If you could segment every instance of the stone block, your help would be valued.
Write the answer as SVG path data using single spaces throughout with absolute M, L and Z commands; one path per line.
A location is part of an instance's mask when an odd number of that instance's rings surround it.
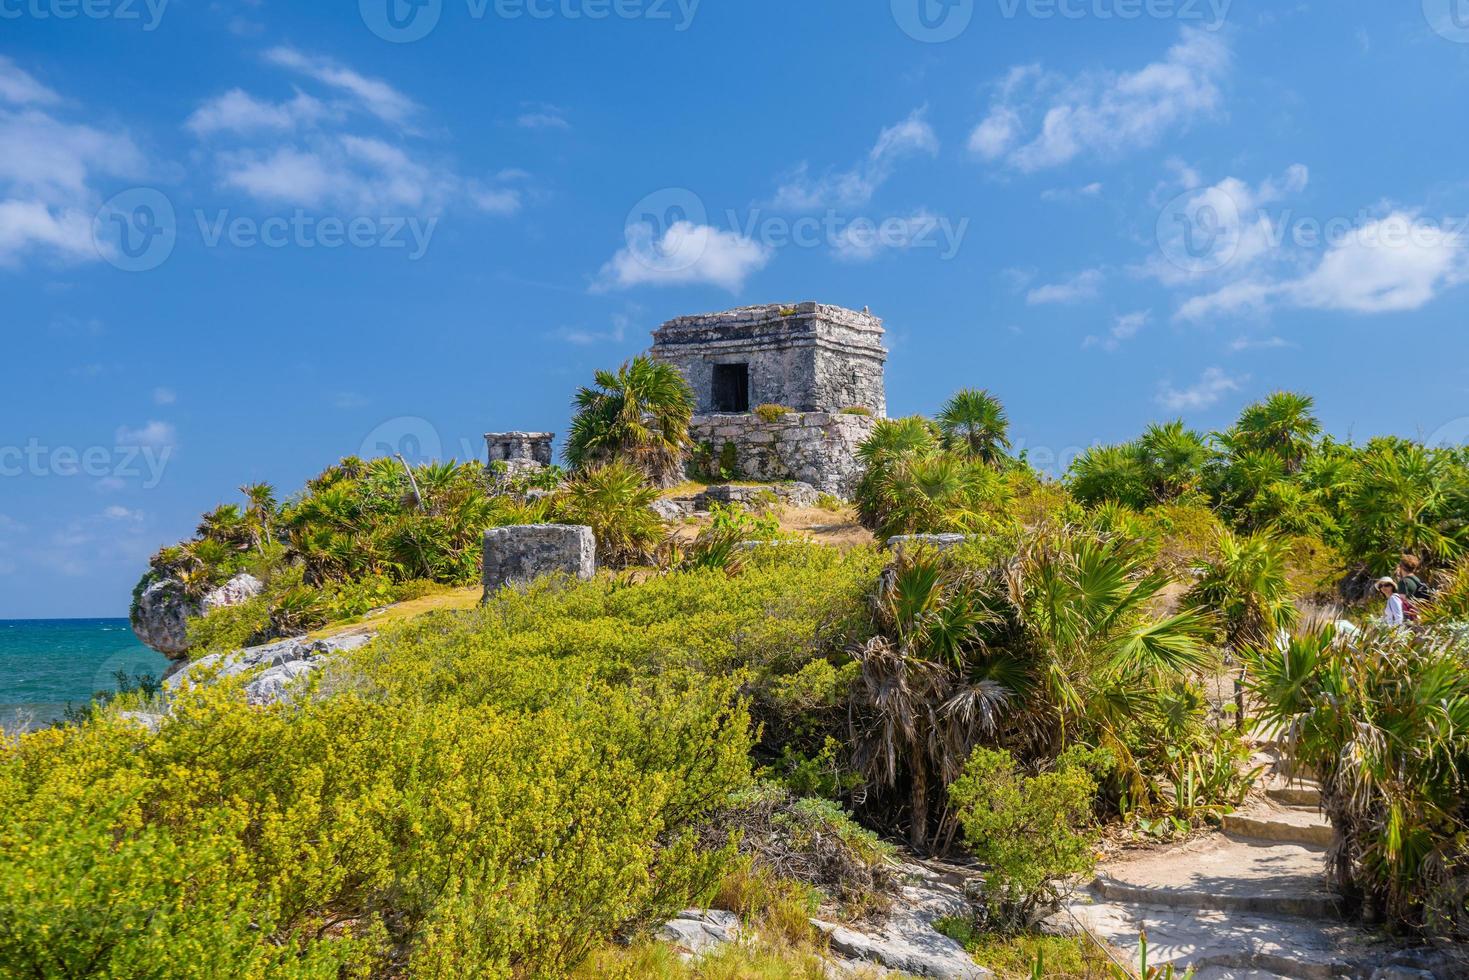
M 519 525 L 491 529 L 485 532 L 483 542 L 483 580 L 486 598 L 504 585 L 528 583 L 546 575 L 564 574 L 583 580 L 590 579 L 595 572 L 595 540 L 591 527 L 564 525 Z

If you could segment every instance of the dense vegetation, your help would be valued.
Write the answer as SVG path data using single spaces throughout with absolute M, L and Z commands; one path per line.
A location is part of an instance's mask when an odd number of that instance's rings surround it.
M 1469 611 L 1469 456 L 1388 438 L 1357 447 L 1322 436 L 1309 399 L 1283 393 L 1247 408 L 1230 430 L 1205 436 L 1177 422 L 1150 427 L 1136 442 L 1090 450 L 1056 483 L 1012 454 L 1005 409 L 986 391 L 959 391 L 935 418 L 880 420 L 866 446 L 855 510 L 876 535 L 963 531 L 971 540 L 949 550 L 738 546 L 783 536 L 773 515 L 719 507 L 694 541 L 675 545 L 649 504 L 691 459 L 688 387 L 642 358 L 577 393 L 569 471 L 514 478 L 470 464 L 342 460 L 283 503 L 263 485 L 205 516 L 194 539 L 158 553 L 144 582 L 170 575 L 195 599 L 244 570 L 266 581 L 262 597 L 193 622 L 197 645 L 211 650 L 312 627 L 431 589 L 476 582 L 481 532 L 498 524 L 557 520 L 591 525 L 605 563 L 639 572 L 496 593 L 477 613 L 435 613 L 396 627 L 332 665 L 307 696 L 259 710 L 241 704 L 238 681 L 184 691 L 154 734 L 118 709 L 157 707 L 155 690 L 124 694 L 76 724 L 15 739 L 0 756 L 0 975 L 689 975 L 639 935 L 678 907 L 710 901 L 744 914 L 783 946 L 744 951 L 727 975 L 819 976 L 807 917 L 822 901 L 849 915 L 880 915 L 891 883 L 878 833 L 926 854 L 971 853 L 989 869 L 980 915 L 948 926 L 982 949 L 991 931 L 1025 930 L 1055 905 L 1068 878 L 1091 869 L 1099 824 L 1121 821 L 1138 833 L 1170 835 L 1219 819 L 1250 787 L 1247 709 L 1290 733 L 1300 760 L 1320 772 L 1337 834 L 1336 880 L 1365 912 L 1426 933 L 1463 930 L 1465 872 L 1466 652 L 1451 625 Z M 1372 618 L 1360 585 L 1411 554 L 1434 589 L 1415 631 L 1317 632 L 1303 622 Z M 1254 701 L 1211 702 L 1208 685 L 1226 665 L 1243 670 Z

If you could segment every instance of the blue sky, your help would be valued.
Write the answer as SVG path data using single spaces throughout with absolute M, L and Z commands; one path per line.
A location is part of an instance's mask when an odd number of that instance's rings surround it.
M 486 429 L 565 429 L 573 387 L 646 347 L 648 331 L 670 316 L 759 302 L 814 300 L 870 308 L 888 321 L 890 411 L 931 413 L 955 387 L 986 386 L 1007 402 L 1017 442 L 1046 466 L 1091 443 L 1129 438 L 1150 420 L 1180 415 L 1198 427 L 1224 426 L 1245 402 L 1284 386 L 1313 393 L 1329 430 L 1360 439 L 1386 432 L 1461 440 L 1466 426 L 1463 217 L 1469 215 L 1463 97 L 1469 78 L 1469 4 L 1233 0 L 420 0 L 287 4 L 278 0 L 0 0 L 0 315 L 8 351 L 0 450 L 0 617 L 120 615 L 149 552 L 190 532 L 199 513 L 258 479 L 290 491 L 338 456 L 400 447 L 421 455 L 479 456 Z

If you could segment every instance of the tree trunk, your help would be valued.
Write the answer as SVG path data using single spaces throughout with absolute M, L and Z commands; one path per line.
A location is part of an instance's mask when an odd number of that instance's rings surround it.
M 912 769 L 910 846 L 918 853 L 924 853 L 927 848 L 928 802 L 929 789 L 926 762 L 921 748 L 916 748 L 911 754 L 910 768 Z

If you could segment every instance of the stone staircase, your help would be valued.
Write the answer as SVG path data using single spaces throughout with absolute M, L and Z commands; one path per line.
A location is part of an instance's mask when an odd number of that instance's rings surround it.
M 1324 863 L 1332 828 L 1319 811 L 1320 789 L 1312 780 L 1278 775 L 1283 766 L 1276 766 L 1276 774 L 1265 779 L 1244 809 L 1227 816 L 1220 831 L 1166 848 L 1125 854 L 1103 864 L 1086 892 L 1074 898 L 1066 912 L 1075 921 L 1138 962 L 1141 933 L 1147 936 L 1149 966 L 1194 967 L 1196 980 L 1263 980 L 1280 977 L 1310 980 L 1372 976 L 1370 942 L 1365 933 L 1343 922 L 1337 900 L 1324 883 Z

